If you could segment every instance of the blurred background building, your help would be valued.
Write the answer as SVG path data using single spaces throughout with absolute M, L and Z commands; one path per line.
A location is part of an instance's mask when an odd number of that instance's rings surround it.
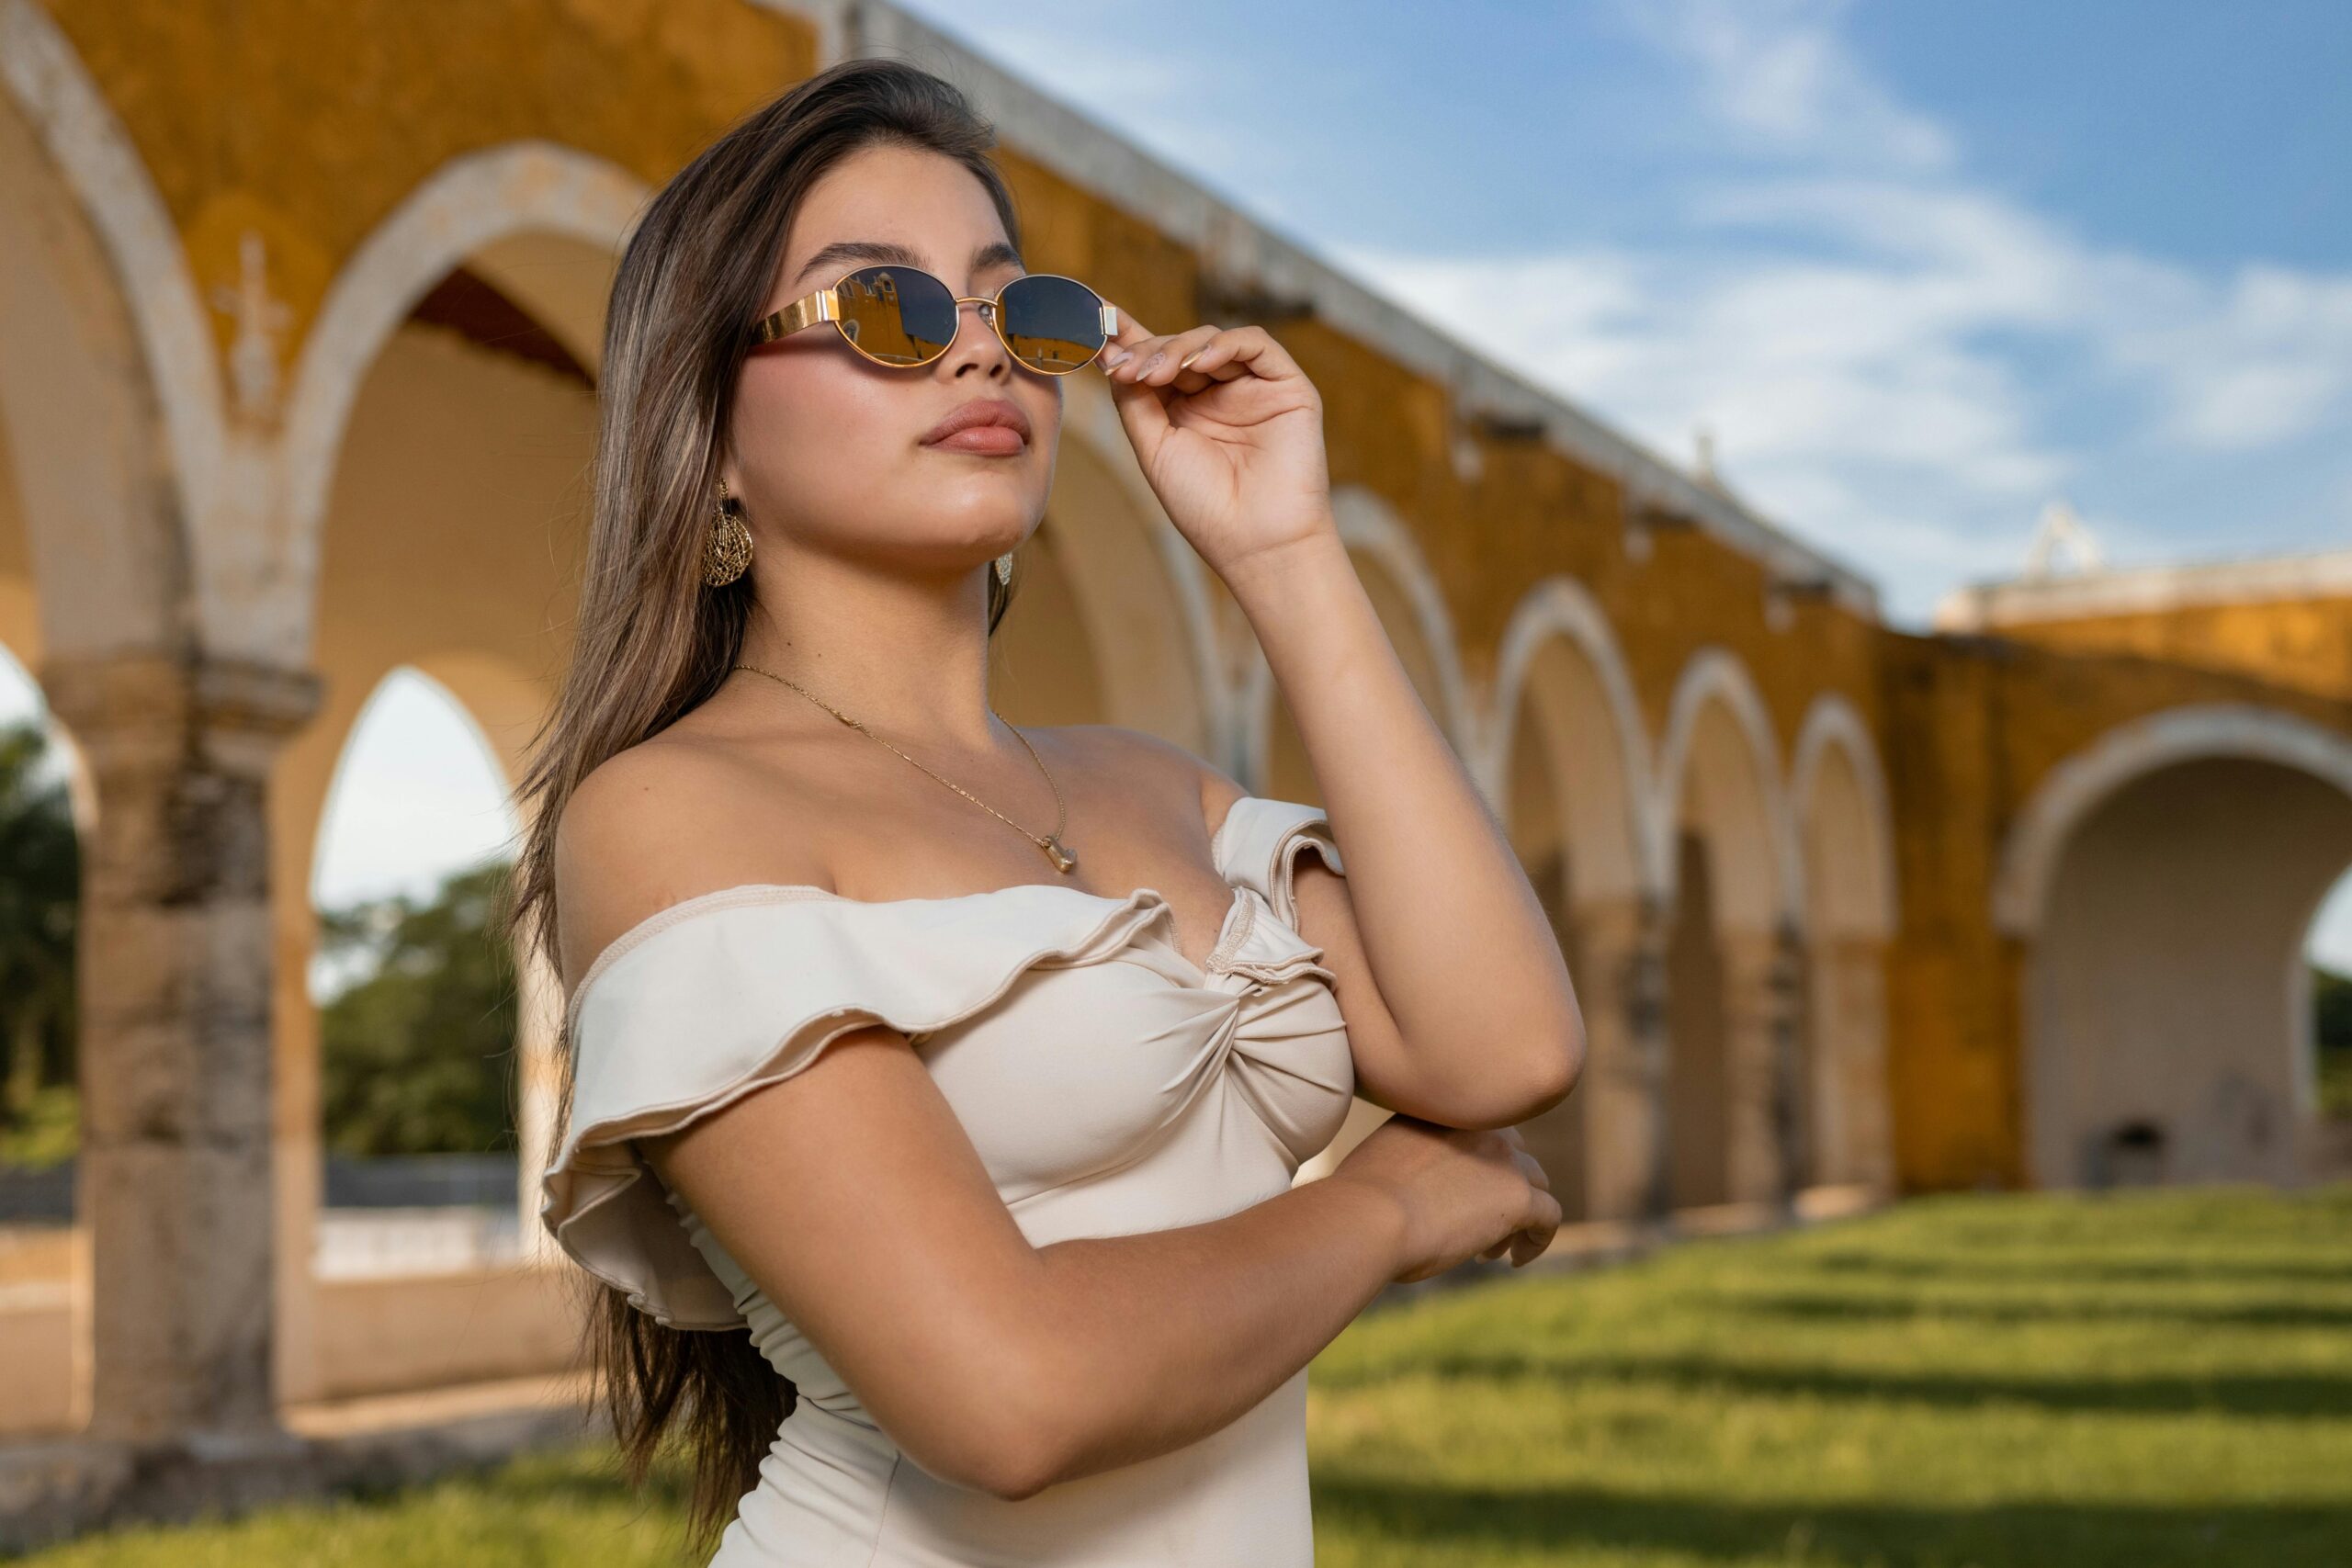
M 509 781 L 562 665 L 592 434 L 603 306 L 618 245 L 649 193 L 738 114 L 846 51 L 900 53 L 950 75 L 998 125 L 1035 268 L 1081 276 L 1152 323 L 1265 323 L 1323 389 L 1340 527 L 1421 697 L 1480 781 L 1548 904 L 1585 1004 L 1592 1058 L 1577 1095 L 1528 1131 L 1573 1219 L 1597 1227 L 1763 1222 L 1791 1205 L 1946 1189 L 2247 1179 L 2288 1185 L 2352 1169 L 2343 1122 L 2326 1112 L 2307 931 L 2352 855 L 2352 551 L 2157 570 L 2109 570 L 2062 510 L 2031 572 L 1957 592 L 1923 630 L 1888 624 L 1872 581 L 1761 515 L 1704 460 L 1685 468 L 1487 356 L 888 3 L 496 1 L 473 9 L 458 41 L 429 35 L 401 6 L 249 3 L 229 28 L 208 8 L 120 0 L 0 0 L 0 643 L 35 682 L 64 792 L 51 813 L 74 849 L 11 862 L 73 913 L 5 931 L 11 1135 L 65 1157 L 20 1161 L 0 1215 L 0 1436 L 185 1443 L 259 1454 L 346 1401 L 560 1375 L 576 1331 L 536 1224 L 537 1165 L 549 1128 L 554 977 L 475 942 L 500 857 L 430 900 L 322 914 L 313 897 L 324 824 L 366 767 L 354 739 L 370 705 L 433 694 Z M 998 707 L 1021 724 L 1107 721 L 1172 738 L 1271 795 L 1313 800 L 1316 780 L 1246 622 L 1153 502 L 1098 379 L 1071 378 L 1056 493 L 999 642 Z M 17 821 L 43 819 L 29 761 L 11 774 Z M 1313 1178 L 1382 1114 L 1364 1103 Z

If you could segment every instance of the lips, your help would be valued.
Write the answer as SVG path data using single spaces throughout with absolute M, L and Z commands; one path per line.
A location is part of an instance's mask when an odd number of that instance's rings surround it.
M 1005 399 L 977 399 L 958 406 L 922 438 L 922 444 L 954 450 L 1002 454 L 1016 452 L 1026 446 L 1031 431 L 1028 420 L 1017 405 Z

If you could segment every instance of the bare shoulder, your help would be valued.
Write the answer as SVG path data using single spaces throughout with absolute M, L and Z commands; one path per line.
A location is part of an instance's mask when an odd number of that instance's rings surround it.
M 1141 730 L 1108 724 L 1079 724 L 1057 727 L 1054 731 L 1109 777 L 1130 788 L 1163 795 L 1172 810 L 1177 803 L 1197 809 L 1205 836 L 1220 825 L 1230 805 L 1249 792 L 1221 769 L 1172 740 Z
M 744 819 L 735 805 L 754 796 L 739 765 L 715 747 L 657 738 L 622 750 L 597 766 L 574 787 L 560 816 L 555 835 L 553 873 L 563 977 L 568 990 L 611 942 L 659 910 L 744 879 L 742 838 L 726 826 Z M 770 824 L 794 818 L 770 798 L 761 815 L 759 881 L 805 883 L 831 888 L 830 873 L 813 848 L 779 840 Z

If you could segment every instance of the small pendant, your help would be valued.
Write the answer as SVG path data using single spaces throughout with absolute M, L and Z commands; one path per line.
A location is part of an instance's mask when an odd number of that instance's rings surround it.
M 1041 846 L 1058 871 L 1066 874 L 1071 871 L 1077 863 L 1075 857 L 1065 852 L 1053 836 L 1048 836 Z

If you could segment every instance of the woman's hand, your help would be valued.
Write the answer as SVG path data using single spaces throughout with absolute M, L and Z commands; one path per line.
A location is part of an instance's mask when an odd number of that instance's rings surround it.
M 1491 1262 L 1508 1255 L 1513 1268 L 1524 1267 L 1550 1248 L 1563 1216 L 1545 1173 L 1514 1127 L 1464 1132 L 1397 1112 L 1380 1122 L 1355 1145 L 1325 1179 L 1367 1182 L 1396 1198 L 1407 1218 L 1403 1255 L 1395 1280 L 1405 1283 L 1427 1279 L 1474 1258 Z
M 1165 336 L 1150 334 L 1122 308 L 1119 331 L 1101 355 L 1121 420 L 1149 483 L 1173 524 L 1220 576 L 1245 559 L 1331 527 L 1330 491 L 1319 395 L 1286 351 L 1261 326 L 1221 328 L 1204 325 Z

